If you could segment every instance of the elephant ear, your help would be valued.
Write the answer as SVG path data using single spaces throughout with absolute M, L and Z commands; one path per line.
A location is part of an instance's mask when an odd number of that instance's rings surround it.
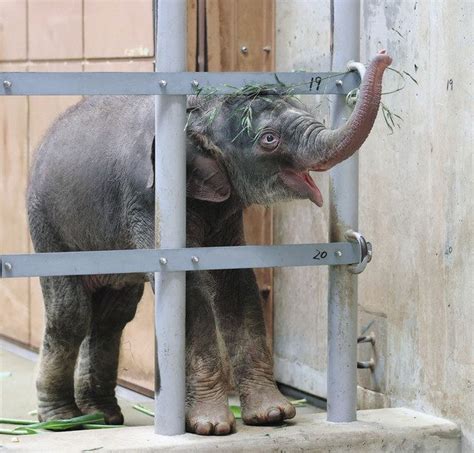
M 223 202 L 229 198 L 231 191 L 231 186 L 225 169 L 217 162 L 216 158 L 205 156 L 197 153 L 192 156 L 187 155 L 187 172 L 186 193 L 187 197 L 205 201 L 216 202 Z M 155 148 L 155 138 L 153 138 L 151 149 L 151 163 L 147 177 L 147 188 L 154 188 Z
M 223 202 L 229 198 L 231 191 L 231 186 L 226 171 L 215 158 L 209 157 L 200 154 L 196 154 L 188 159 L 187 172 L 187 182 L 186 191 L 187 197 L 210 202 Z
M 147 183 L 146 187 L 149 189 L 154 187 L 155 177 L 154 171 L 155 167 L 155 137 L 153 137 L 153 141 L 151 147 L 151 154 L 150 156 L 151 164 L 148 168 Z

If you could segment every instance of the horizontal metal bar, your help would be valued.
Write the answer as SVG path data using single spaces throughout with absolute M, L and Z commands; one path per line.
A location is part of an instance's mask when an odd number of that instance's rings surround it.
M 162 249 L 153 250 L 147 249 L 83 252 L 69 252 L 5 255 L 0 255 L 1 278 L 44 276 L 83 275 L 159 272 L 164 271 L 192 271 L 226 269 L 331 265 L 354 264 L 361 260 L 361 251 L 357 243 L 340 242 L 334 243 L 269 246 L 210 247 L 202 248 Z
M 201 90 L 201 94 L 228 94 L 233 93 L 243 86 L 251 84 L 268 85 L 280 85 L 288 88 L 292 94 L 346 94 L 360 85 L 360 78 L 356 72 L 337 73 L 325 72 L 320 73 L 302 72 L 260 73 L 244 72 L 240 73 L 234 72 L 213 73 L 199 72 L 168 72 L 146 73 L 127 72 L 115 73 L 84 73 L 76 72 L 72 73 L 56 72 L 29 73 L 21 72 L 0 72 L 0 95 L 180 95 L 195 94 Z

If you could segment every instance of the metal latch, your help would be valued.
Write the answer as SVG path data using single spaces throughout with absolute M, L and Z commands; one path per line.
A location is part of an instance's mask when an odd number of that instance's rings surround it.
M 358 274 L 364 271 L 367 265 L 372 259 L 372 244 L 365 239 L 361 234 L 352 230 L 348 230 L 345 234 L 345 237 L 349 242 L 356 243 L 359 245 L 361 252 L 361 260 L 359 263 L 348 266 L 348 271 L 354 274 Z

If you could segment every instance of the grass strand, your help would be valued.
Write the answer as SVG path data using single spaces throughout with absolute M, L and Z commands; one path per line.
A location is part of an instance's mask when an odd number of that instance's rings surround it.
M 147 415 L 154 417 L 154 412 L 140 404 L 135 404 L 137 405 L 132 406 L 132 408 Z

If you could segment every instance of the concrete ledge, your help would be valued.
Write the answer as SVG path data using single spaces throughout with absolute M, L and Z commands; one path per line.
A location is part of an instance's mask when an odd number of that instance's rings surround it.
M 18 437 L 19 442 L 13 443 L 10 436 L 0 436 L 0 446 L 5 450 L 36 452 L 60 452 L 97 451 L 101 453 L 109 451 L 143 452 L 162 451 L 185 452 L 201 452 L 213 450 L 240 452 L 270 451 L 281 452 L 365 452 L 431 452 L 448 453 L 461 451 L 461 431 L 454 423 L 404 408 L 359 411 L 357 422 L 345 424 L 336 424 L 325 422 L 326 414 L 301 415 L 292 422 L 279 427 L 252 427 L 239 424 L 237 433 L 223 437 L 205 437 L 189 434 L 180 436 L 168 437 L 155 435 L 151 426 L 44 434 Z

